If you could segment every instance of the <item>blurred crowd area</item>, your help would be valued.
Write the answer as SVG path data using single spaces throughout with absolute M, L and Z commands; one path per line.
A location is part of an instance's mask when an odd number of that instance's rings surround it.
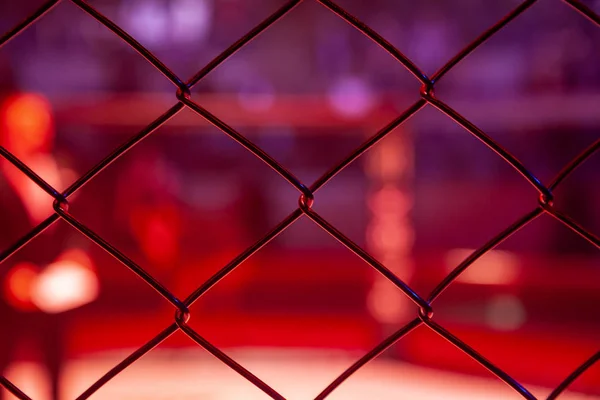
M 222 66 L 201 86 L 201 90 L 220 92 L 326 93 L 352 78 L 374 93 L 415 89 L 416 82 L 381 49 L 316 2 L 307 0 L 291 14 Z M 596 66 L 600 56 L 594 49 L 600 35 L 596 27 L 560 1 L 542 1 L 496 35 L 446 78 L 443 87 L 454 94 L 472 97 L 499 96 L 513 97 L 532 92 L 568 92 L 597 89 L 600 79 Z M 20 87 L 47 93 L 102 91 L 152 91 L 170 89 L 170 84 L 156 73 L 122 41 L 75 6 L 66 2 L 3 50 L 3 59 L 9 55 Z M 240 0 L 145 0 L 122 1 L 109 0 L 90 3 L 128 32 L 185 79 L 196 72 L 213 57 L 240 37 L 284 2 L 277 0 L 246 1 Z M 518 1 L 508 0 L 489 3 L 480 0 L 399 2 L 392 0 L 363 1 L 341 0 L 339 4 L 368 24 L 415 62 L 426 74 L 432 74 L 463 47 L 517 5 Z M 0 27 L 4 31 L 42 2 L 33 1 L 18 5 L 4 0 Z M 590 8 L 599 7 L 594 1 L 587 1 Z
M 297 208 L 298 191 L 245 149 L 186 109 L 104 170 L 70 198 L 70 213 L 183 299 Z M 418 99 L 419 82 L 381 48 L 315 1 L 307 0 L 203 79 L 191 96 L 270 154 L 308 185 Z M 451 120 L 429 105 L 319 190 L 314 209 L 424 295 L 471 252 L 537 206 L 537 193 L 515 170 Z M 61 191 L 175 103 L 173 85 L 118 37 L 70 2 L 64 1 L 0 50 L 0 144 Z M 504 146 L 547 184 L 564 166 L 598 138 L 600 90 L 600 29 L 560 1 L 541 0 L 457 65 L 436 86 L 436 94 Z M 535 382 L 550 386 L 598 345 L 598 249 L 545 214 L 477 262 L 436 304 L 436 317 L 475 342 Z M 302 218 L 201 298 L 197 309 L 212 319 L 202 327 L 217 344 L 371 348 L 415 307 L 395 307 L 401 295 L 391 283 L 379 280 L 369 267 L 306 218 Z M 0 310 L 15 329 L 3 330 L 0 342 L 9 348 L 24 330 L 49 332 L 41 341 L 54 380 L 68 348 L 87 351 L 139 345 L 149 338 L 148 327 L 159 331 L 172 312 L 165 300 L 107 253 L 61 220 L 0 265 L 3 296 Z M 100 0 L 88 2 L 138 40 L 185 81 L 285 2 L 270 0 Z M 517 5 L 517 1 L 458 0 L 454 1 L 341 0 L 337 3 L 372 27 L 430 76 L 460 50 Z M 52 200 L 6 160 L 0 160 L 0 251 L 9 247 L 52 212 Z M 556 206 L 594 234 L 600 233 L 598 173 L 600 157 L 592 157 L 556 189 Z M 439 351 L 419 335 L 395 354 L 415 362 L 479 373 L 455 360 L 456 353 Z M 0 0 L 0 33 L 7 31 L 43 2 Z M 560 365 L 541 377 L 535 370 L 553 362 L 551 349 L 564 349 Z M 495 345 L 508 330 L 518 338 L 508 347 Z M 593 393 L 595 374 L 578 388 Z M 0 371 L 8 365 L 8 352 L 1 349 Z M 529 364 L 517 356 L 526 351 L 535 356 Z M 600 2 L 588 1 L 590 7 L 600 11 Z M 66 331 L 71 341 L 62 343 Z

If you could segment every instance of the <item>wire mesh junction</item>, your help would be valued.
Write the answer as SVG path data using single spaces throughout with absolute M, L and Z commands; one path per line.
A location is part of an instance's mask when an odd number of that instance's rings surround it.
M 326 387 L 315 399 L 324 399 L 355 372 L 417 327 L 424 325 L 457 347 L 525 398 L 536 399 L 534 395 L 516 380 L 435 321 L 433 303 L 444 290 L 463 272 L 479 258 L 542 214 L 548 214 L 600 249 L 600 239 L 553 206 L 553 192 L 573 171 L 600 149 L 600 138 L 565 166 L 552 182 L 545 185 L 512 154 L 447 104 L 435 96 L 435 85 L 457 64 L 488 39 L 533 5 L 537 0 L 524 1 L 459 52 L 431 77 L 426 76 L 421 69 L 375 31 L 331 0 L 315 0 L 361 32 L 389 53 L 421 83 L 421 89 L 417 100 L 400 115 L 381 129 L 308 187 L 259 147 L 192 99 L 190 91 L 203 78 L 236 52 L 300 4 L 304 0 L 290 0 L 217 56 L 188 81 L 184 82 L 155 56 L 116 24 L 82 0 L 69 0 L 109 29 L 135 50 L 174 84 L 176 92 L 174 105 L 141 131 L 120 146 L 61 193 L 56 190 L 4 147 L 0 147 L 0 154 L 18 168 L 54 199 L 54 213 L 11 246 L 1 253 L 0 264 L 61 218 L 121 262 L 165 298 L 175 309 L 174 321 L 152 339 L 119 363 L 80 395 L 77 399 L 86 399 L 122 371 L 180 329 L 191 339 L 274 399 L 285 399 L 282 395 L 205 339 L 187 324 L 190 317 L 189 307 L 222 279 L 304 215 L 344 245 L 364 261 L 388 279 L 416 304 L 416 317 L 392 334 L 363 356 Z M 71 215 L 68 210 L 68 199 L 109 165 L 186 107 L 198 114 L 260 159 L 300 192 L 298 207 L 266 235 L 236 257 L 184 299 L 179 299 L 140 266 Z M 440 282 L 426 298 L 421 296 L 387 268 L 322 217 L 312 208 L 315 193 L 341 171 L 428 104 L 438 109 L 482 142 L 516 170 L 536 189 L 539 195 L 539 205 L 472 253 Z M 58 4 L 61 0 L 50 0 L 0 38 L 0 47 L 32 25 Z M 576 379 L 600 359 L 599 350 L 569 375 L 551 393 L 546 399 L 555 399 Z M 578 0 L 561 0 L 583 16 L 600 26 L 600 16 Z M 2 375 L 0 384 L 20 399 L 30 398 Z

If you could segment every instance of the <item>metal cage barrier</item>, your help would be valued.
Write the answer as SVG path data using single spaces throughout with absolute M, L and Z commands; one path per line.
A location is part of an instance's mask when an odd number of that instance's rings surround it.
M 526 399 L 536 398 L 528 389 L 435 321 L 434 314 L 434 301 L 457 277 L 482 256 L 519 230 L 543 214 L 548 214 L 600 249 L 600 239 L 553 206 L 553 193 L 575 169 L 600 149 L 600 140 L 596 141 L 565 166 L 552 182 L 544 184 L 521 162 L 489 136 L 435 95 L 436 84 L 456 65 L 479 46 L 532 6 L 537 0 L 524 1 L 459 52 L 434 74 L 430 77 L 378 33 L 331 0 L 316 0 L 321 5 L 361 32 L 391 55 L 420 82 L 421 88 L 415 95 L 416 101 L 400 115 L 377 132 L 311 185 L 306 185 L 251 141 L 194 101 L 190 91 L 207 75 L 235 53 L 294 9 L 303 0 L 290 0 L 217 56 L 189 80 L 184 81 L 126 32 L 83 0 L 68 0 L 111 31 L 130 46 L 172 82 L 175 87 L 174 105 L 140 132 L 133 136 L 77 180 L 62 193 L 56 190 L 4 147 L 0 147 L 0 154 L 24 173 L 54 199 L 54 213 L 10 247 L 1 251 L 0 264 L 61 218 L 110 254 L 151 286 L 174 307 L 174 319 L 166 328 L 115 366 L 77 398 L 86 399 L 114 377 L 180 329 L 191 339 L 274 399 L 285 399 L 281 394 L 205 339 L 187 324 L 190 317 L 189 307 L 222 279 L 269 242 L 303 216 L 307 217 L 390 281 L 415 304 L 415 317 L 363 356 L 326 387 L 315 399 L 324 399 L 355 372 L 417 327 L 424 325 L 457 347 Z M 267 234 L 228 263 L 184 299 L 179 299 L 146 271 L 70 214 L 68 210 L 69 198 L 109 165 L 184 109 L 188 108 L 219 129 L 273 169 L 300 193 L 297 208 Z M 539 201 L 537 206 L 480 247 L 449 273 L 427 297 L 422 297 L 370 254 L 343 234 L 314 210 L 312 206 L 317 192 L 341 171 L 427 105 L 435 107 L 488 147 L 523 176 L 538 191 Z M 19 24 L 0 37 L 0 47 L 31 26 L 53 8 L 59 4 L 61 0 L 49 0 Z M 561 382 L 547 398 L 555 399 L 576 379 L 600 359 L 600 351 L 594 354 Z M 578 0 L 561 0 L 575 11 L 600 26 L 600 16 Z M 30 398 L 2 375 L 0 384 L 20 399 Z

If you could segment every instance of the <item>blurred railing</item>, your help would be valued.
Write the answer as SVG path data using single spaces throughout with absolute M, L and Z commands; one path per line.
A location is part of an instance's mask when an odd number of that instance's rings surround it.
M 368 112 L 351 116 L 343 115 L 334 108 L 327 97 L 315 95 L 274 95 L 268 107 L 260 110 L 250 109 L 240 102 L 239 96 L 230 94 L 199 94 L 193 96 L 199 104 L 210 104 L 214 113 L 233 125 L 252 126 L 321 127 L 345 128 L 350 127 L 369 128 L 380 121 L 390 120 L 398 116 L 393 110 L 396 106 L 394 102 L 408 98 L 410 93 L 383 93 L 379 96 L 374 96 L 373 103 Z M 471 119 L 484 120 L 497 130 L 504 129 L 511 130 L 552 126 L 591 125 L 600 125 L 600 117 L 596 105 L 600 103 L 600 94 L 579 94 L 521 96 L 517 99 L 486 98 L 474 100 L 464 97 L 447 99 L 458 109 L 468 109 Z M 108 96 L 104 93 L 66 93 L 52 99 L 54 113 L 58 123 L 91 126 L 141 126 L 165 108 L 165 102 L 171 100 L 170 94 L 164 93 L 121 94 Z M 181 115 L 171 121 L 170 126 L 177 127 L 206 126 L 211 124 L 193 114 Z M 445 126 L 439 119 L 420 121 L 420 125 L 429 128 L 441 128 Z M 262 96 L 246 95 L 245 102 L 250 104 L 263 100 Z M 332 129 L 317 134 L 346 135 L 342 129 Z M 123 114 L 122 109 L 131 110 L 128 114 Z M 114 130 L 106 130 L 102 133 L 111 134 Z M 440 134 L 448 131 L 441 129 Z M 302 132 L 309 135 L 311 131 Z
M 206 110 L 191 94 L 191 88 L 238 50 L 294 9 L 302 0 L 290 0 L 215 58 L 194 76 L 185 82 L 126 32 L 83 0 L 69 0 L 105 26 L 135 50 L 173 83 L 175 90 L 172 106 L 145 128 L 115 150 L 61 193 L 56 190 L 4 147 L 0 148 L 0 154 L 18 168 L 54 199 L 54 213 L 2 253 L 0 262 L 4 261 L 57 221 L 61 219 L 109 253 L 156 290 L 174 309 L 174 320 L 161 332 L 109 371 L 77 398 L 82 399 L 88 398 L 102 386 L 174 333 L 179 330 L 274 399 L 285 398 L 246 368 L 236 362 L 190 327 L 188 323 L 190 316 L 189 307 L 235 268 L 243 268 L 242 263 L 302 217 L 307 217 L 389 280 L 415 304 L 415 317 L 358 360 L 325 388 L 316 398 L 325 398 L 355 372 L 419 326 L 424 325 L 457 347 L 525 398 L 535 399 L 534 395 L 507 372 L 498 367 L 434 320 L 434 301 L 466 269 L 482 256 L 529 223 L 544 214 L 550 215 L 596 247 L 600 247 L 600 239 L 553 205 L 554 192 L 573 171 L 600 148 L 600 139 L 578 155 L 551 182 L 544 184 L 524 165 L 507 150 L 435 95 L 435 86 L 452 68 L 488 39 L 533 5 L 537 0 L 526 0 L 468 45 L 431 77 L 426 76 L 421 69 L 375 31 L 330 0 L 316 0 L 326 8 L 357 29 L 392 55 L 402 67 L 411 72 L 420 84 L 420 91 L 415 90 L 415 102 L 310 186 L 306 185 L 260 148 L 215 115 Z M 185 108 L 188 108 L 219 129 L 268 165 L 299 192 L 298 206 L 266 235 L 231 261 L 184 299 L 179 299 L 145 270 L 69 213 L 68 199 L 110 164 Z M 514 168 L 537 191 L 538 205 L 480 247 L 462 262 L 427 296 L 420 295 L 362 248 L 338 230 L 313 209 L 315 194 L 341 171 L 407 120 L 428 105 L 439 110 L 492 150 Z M 0 38 L 0 47 L 33 24 L 61 1 L 53 0 L 47 2 L 25 20 Z M 600 351 L 592 355 L 553 390 L 547 399 L 555 399 L 576 379 L 600 359 Z M 599 26 L 600 17 L 578 0 L 562 0 L 570 7 Z M 0 383 L 20 399 L 28 399 L 27 395 L 2 376 Z

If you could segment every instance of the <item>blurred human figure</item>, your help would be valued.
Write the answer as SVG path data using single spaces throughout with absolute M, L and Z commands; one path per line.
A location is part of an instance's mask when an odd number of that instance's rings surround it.
M 183 204 L 178 200 L 180 190 L 179 173 L 158 148 L 145 144 L 137 149 L 134 156 L 126 158 L 125 163 L 120 167 L 114 188 L 115 197 L 112 208 L 113 218 L 112 225 L 122 227 L 117 242 L 122 243 L 125 253 L 137 262 L 144 269 L 170 290 L 173 290 L 171 283 L 182 262 L 182 258 L 186 250 L 182 246 L 182 233 L 185 217 Z M 144 299 L 145 308 L 166 303 L 156 293 L 150 293 L 149 297 Z
M 23 337 L 33 339 L 39 346 L 44 364 L 49 373 L 52 400 L 60 399 L 60 375 L 65 356 L 63 334 L 69 311 L 89 302 L 95 298 L 98 288 L 91 261 L 83 251 L 74 247 L 70 236 L 77 233 L 65 224 L 54 224 L 42 234 L 0 264 L 0 374 L 4 374 L 13 356 L 13 352 Z M 33 94 L 15 94 L 0 102 L 0 143 L 51 185 L 59 191 L 69 174 L 68 170 L 61 169 L 51 153 L 54 136 L 51 110 L 47 100 L 41 96 Z M 0 217 L 3 225 L 0 231 L 0 250 L 4 251 L 28 231 L 52 214 L 52 199 L 30 179 L 7 160 L 0 158 Z M 0 400 L 4 391 L 0 389 Z

